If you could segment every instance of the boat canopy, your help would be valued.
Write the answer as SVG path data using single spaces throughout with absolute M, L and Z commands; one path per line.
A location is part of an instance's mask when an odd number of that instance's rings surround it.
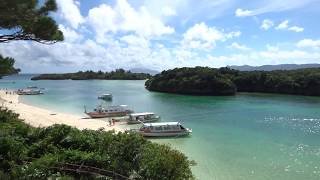
M 152 112 L 145 112 L 141 113 L 133 113 L 129 115 L 133 117 L 142 116 L 154 115 L 156 115 Z
M 106 93 L 107 94 L 102 94 L 102 96 L 112 96 L 112 94 Z
M 158 123 L 144 123 L 144 126 L 167 126 L 165 125 L 173 126 L 177 126 L 182 125 L 178 122 L 160 122 Z

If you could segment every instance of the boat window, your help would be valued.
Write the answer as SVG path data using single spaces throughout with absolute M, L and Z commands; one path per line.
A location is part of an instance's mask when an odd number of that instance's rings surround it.
M 180 127 L 183 131 L 185 128 L 181 125 L 180 126 Z
M 155 130 L 161 131 L 162 129 L 162 127 L 161 126 L 157 126 L 156 125 Z

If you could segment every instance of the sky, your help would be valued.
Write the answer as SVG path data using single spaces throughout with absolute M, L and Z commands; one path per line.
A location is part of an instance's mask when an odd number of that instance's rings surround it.
M 159 71 L 179 67 L 207 66 L 212 67 L 221 67 L 229 65 L 249 65 L 256 66 L 270 64 L 291 64 L 320 63 L 320 27 L 319 23 L 320 11 L 320 0 L 261 0 L 257 1 L 249 0 L 56 0 L 58 5 L 58 11 L 50 14 L 56 21 L 60 29 L 64 34 L 65 40 L 52 45 L 45 45 L 34 42 L 18 41 L 0 44 L 0 54 L 16 58 L 16 66 L 22 69 L 22 73 L 39 73 L 72 72 L 80 70 L 95 70 L 109 71 L 118 68 L 130 69 L 135 68 L 145 68 Z

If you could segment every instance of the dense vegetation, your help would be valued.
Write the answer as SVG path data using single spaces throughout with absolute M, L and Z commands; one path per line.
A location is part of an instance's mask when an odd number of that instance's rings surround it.
M 44 74 L 37 76 L 33 77 L 32 80 L 65 80 L 69 79 L 74 80 L 87 80 L 91 79 L 108 80 L 142 80 L 150 78 L 151 76 L 150 74 L 140 73 L 133 73 L 129 71 L 126 71 L 122 69 L 117 69 L 117 70 L 109 72 L 105 72 L 99 71 L 98 72 L 88 71 L 84 72 L 80 71 L 76 73 L 55 74 Z
M 193 178 L 190 168 L 190 161 L 182 153 L 167 146 L 153 143 L 136 134 L 107 132 L 100 130 L 96 131 L 90 130 L 85 130 L 81 131 L 66 125 L 56 125 L 46 128 L 37 128 L 31 127 L 18 119 L 18 115 L 3 109 L 0 112 L 0 179 L 107 179 L 126 179 L 129 177 L 133 179 L 170 179 L 175 180 Z
M 287 70 L 289 71 L 284 70 L 280 70 L 267 72 L 260 71 L 246 72 L 239 72 L 234 78 L 234 82 L 237 86 L 238 92 L 260 92 L 273 93 L 290 94 L 305 95 L 316 96 L 320 96 L 320 68 L 309 68 L 309 69 Z
M 0 34 L 0 42 L 8 42 L 16 40 L 30 40 L 42 43 L 52 43 L 63 40 L 63 36 L 62 32 L 58 28 L 58 26 L 51 16 L 48 16 L 49 13 L 57 10 L 57 6 L 55 0 L 49 0 L 41 1 L 41 5 L 37 0 L 0 0 L 0 29 L 4 29 L 8 30 L 8 34 Z
M 198 67 L 194 68 L 176 68 L 172 70 L 164 71 L 160 74 L 155 75 L 153 78 L 149 79 L 146 83 L 146 87 L 148 90 L 155 91 L 167 92 L 187 94 L 213 95 L 231 95 L 236 92 L 236 88 L 233 82 L 225 75 L 221 73 L 218 69 L 214 69 L 205 67 Z
M 209 95 L 232 95 L 238 92 L 256 92 L 271 93 L 294 94 L 303 95 L 320 96 L 320 68 L 313 68 L 293 70 L 261 71 L 239 71 L 227 68 L 223 68 L 217 69 L 205 67 L 196 67 L 194 68 L 177 68 L 172 70 L 164 71 L 161 73 L 148 80 L 145 85 L 148 90 L 155 91 L 186 94 Z
M 0 53 L 0 78 L 5 75 L 14 74 L 18 73 L 21 70 L 19 69 L 15 69 L 14 66 L 15 60 L 13 58 L 5 57 L 3 57 Z

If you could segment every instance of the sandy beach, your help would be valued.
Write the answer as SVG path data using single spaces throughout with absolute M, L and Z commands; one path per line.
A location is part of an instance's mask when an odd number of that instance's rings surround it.
M 124 123 L 117 122 L 114 126 L 109 126 L 108 119 L 91 119 L 83 115 L 83 116 L 56 112 L 41 108 L 25 104 L 19 101 L 19 95 L 12 93 L 12 91 L 7 91 L 11 93 L 7 94 L 5 90 L 0 90 L 0 103 L 1 107 L 5 107 L 15 112 L 16 113 L 20 114 L 19 118 L 23 120 L 28 124 L 35 127 L 45 127 L 50 126 L 56 124 L 64 124 L 81 129 L 88 129 L 97 130 L 103 127 L 106 131 L 110 130 L 114 130 L 117 132 L 124 131 L 125 127 Z

